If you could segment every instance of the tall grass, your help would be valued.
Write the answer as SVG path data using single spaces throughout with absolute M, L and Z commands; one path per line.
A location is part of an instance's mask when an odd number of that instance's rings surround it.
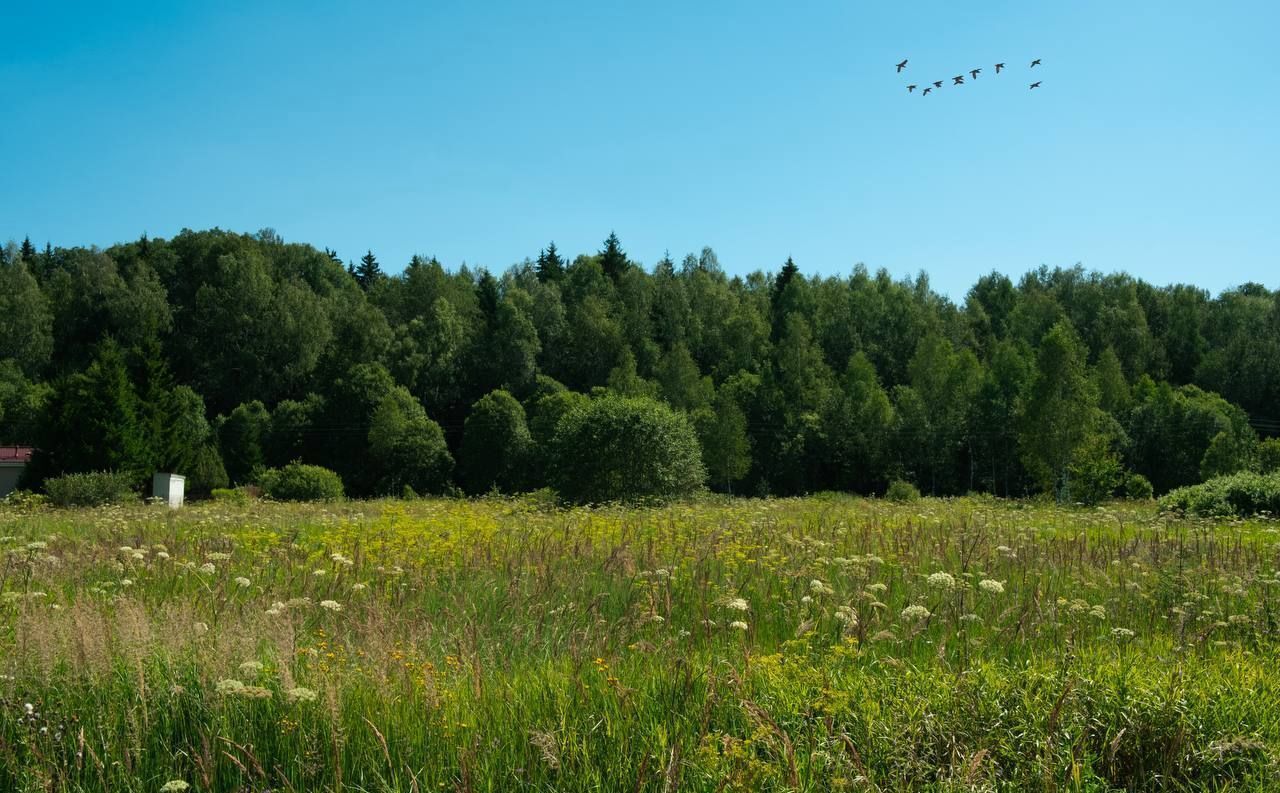
M 142 506 L 34 513 L 0 512 L 0 791 L 157 791 L 172 781 L 203 791 L 1202 790 L 1274 790 L 1280 746 L 1280 673 L 1275 659 L 1280 579 L 1276 524 L 1263 521 L 1191 522 L 1130 505 L 1083 511 L 984 500 L 924 501 L 904 505 L 834 496 L 792 500 L 700 502 L 663 507 L 550 510 L 531 500 L 372 502 L 322 506 L 208 503 L 174 513 Z

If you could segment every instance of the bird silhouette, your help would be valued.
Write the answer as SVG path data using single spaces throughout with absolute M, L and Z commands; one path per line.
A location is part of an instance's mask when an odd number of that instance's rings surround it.
M 970 71 L 971 77 L 976 80 L 978 75 L 982 71 L 980 68 L 976 68 Z
M 1041 81 L 1036 81 L 1038 82 L 1033 83 L 1030 85 L 1030 89 L 1035 89 L 1041 86 Z
M 896 65 L 897 73 L 900 73 L 906 66 L 908 62 L 908 59 L 904 59 L 904 60 Z
M 934 89 L 931 87 L 925 87 L 922 92 L 922 96 L 926 95 L 932 91 Z
M 964 83 L 964 79 L 963 75 L 953 77 L 953 85 L 959 85 Z
M 909 93 L 914 91 L 917 86 L 917 85 L 912 84 L 907 86 Z
M 1041 64 L 1041 60 L 1040 59 L 1036 59 L 1031 62 L 1030 67 L 1030 68 L 1034 68 L 1036 66 Z
M 943 83 L 943 81 L 936 81 L 933 83 L 933 87 L 938 88 L 942 87 Z
M 996 73 L 999 74 L 1001 70 L 1005 67 L 1005 63 L 996 63 L 995 66 Z

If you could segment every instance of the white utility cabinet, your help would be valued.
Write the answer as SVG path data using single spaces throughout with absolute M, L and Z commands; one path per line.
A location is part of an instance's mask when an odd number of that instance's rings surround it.
M 170 509 L 177 509 L 183 506 L 184 496 L 185 476 L 169 473 L 155 473 L 153 480 L 153 496 L 167 504 Z

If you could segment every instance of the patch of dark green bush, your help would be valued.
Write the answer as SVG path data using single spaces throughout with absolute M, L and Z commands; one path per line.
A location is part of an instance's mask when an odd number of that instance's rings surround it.
M 920 500 L 921 494 L 917 487 L 909 482 L 900 480 L 894 480 L 889 484 L 885 494 L 886 500 L 902 503 L 914 502 Z
M 1280 515 L 1280 473 L 1262 474 L 1251 472 L 1241 472 L 1230 475 L 1217 477 L 1200 484 L 1179 488 L 1168 493 L 1159 500 L 1162 509 L 1194 516 L 1225 517 L 1245 517 L 1263 514 Z
M 318 466 L 294 462 L 279 468 L 267 469 L 260 474 L 259 483 L 266 495 L 271 498 L 282 501 L 337 501 L 344 497 L 343 481 L 334 471 Z
M 100 471 L 68 474 L 47 479 L 43 483 L 51 504 L 60 507 L 92 507 L 125 503 L 137 500 L 138 496 L 134 488 L 135 478 L 129 473 Z
M 697 436 L 686 416 L 651 398 L 607 395 L 570 409 L 558 422 L 553 440 L 553 480 L 560 497 L 573 503 L 631 502 L 647 500 L 662 501 L 689 495 L 701 489 L 706 477 Z

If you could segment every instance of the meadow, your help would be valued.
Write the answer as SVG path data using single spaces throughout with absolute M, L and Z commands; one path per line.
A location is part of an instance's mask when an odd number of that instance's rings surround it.
M 1280 766 L 1280 672 L 1276 654 L 1280 603 L 1280 525 L 1272 521 L 1188 521 L 1138 503 L 1079 509 L 981 499 L 927 500 L 905 505 L 839 495 L 787 500 L 700 500 L 661 507 L 556 508 L 536 498 L 350 502 L 327 505 L 205 502 L 174 512 L 148 506 L 26 512 L 0 506 L 0 791 L 510 791 L 1275 790 Z

